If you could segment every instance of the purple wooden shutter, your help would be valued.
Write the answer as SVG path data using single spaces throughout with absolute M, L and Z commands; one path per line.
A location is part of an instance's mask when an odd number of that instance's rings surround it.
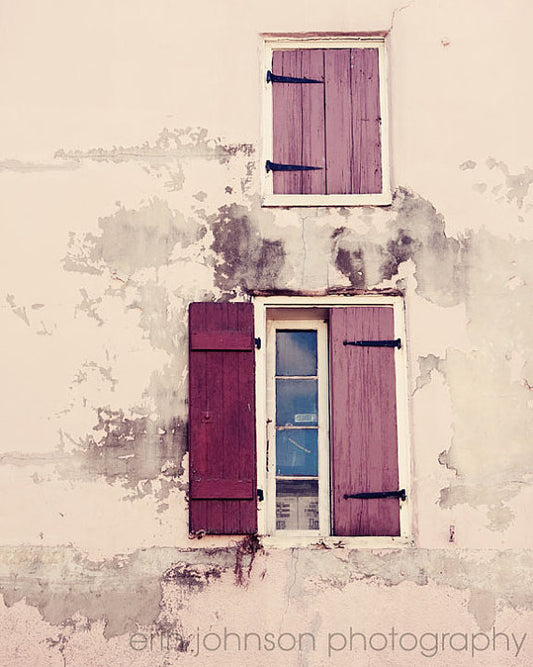
M 274 194 L 369 194 L 382 192 L 380 85 L 379 78 L 379 54 L 377 48 L 356 48 L 352 49 L 309 49 L 273 51 L 272 73 L 279 75 L 320 80 L 324 84 L 273 83 L 273 163 L 323 167 L 316 171 L 274 172 Z
M 212 534 L 247 534 L 257 531 L 256 500 L 255 406 L 254 369 L 253 307 L 251 303 L 210 303 L 191 303 L 189 311 L 189 426 L 190 474 L 189 496 L 190 514 L 190 532 L 195 533 L 203 531 Z
M 331 401 L 332 408 L 331 447 L 333 530 L 334 535 L 377 535 L 394 536 L 400 534 L 399 503 L 398 498 L 370 499 L 345 499 L 344 494 L 392 491 L 399 491 L 394 348 L 378 347 L 359 347 L 344 345 L 344 341 L 367 340 L 394 340 L 393 308 L 384 307 L 359 307 L 333 308 L 330 313 Z

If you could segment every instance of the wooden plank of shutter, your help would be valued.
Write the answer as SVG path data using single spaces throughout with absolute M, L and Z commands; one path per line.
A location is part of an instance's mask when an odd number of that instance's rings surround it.
M 400 534 L 399 503 L 398 498 L 372 499 L 344 499 L 344 494 L 368 492 L 394 491 L 399 489 L 394 348 L 344 346 L 344 340 L 382 340 L 394 338 L 393 309 L 388 307 L 361 307 L 331 308 L 330 315 L 331 396 L 332 411 L 331 442 L 333 529 L 334 535 L 375 535 L 396 536 Z
M 272 85 L 273 105 L 273 162 L 285 164 L 302 164 L 302 84 L 286 83 L 277 83 Z M 273 74 L 302 78 L 302 50 L 277 50 L 273 52 L 272 70 Z M 300 194 L 302 190 L 302 172 L 273 172 L 273 193 L 278 194 Z
M 353 149 L 352 135 L 351 76 L 350 49 L 326 49 L 324 53 L 325 63 L 325 88 L 326 174 L 327 194 L 349 194 L 352 190 L 352 171 Z
M 351 49 L 351 85 L 352 123 L 353 150 L 352 163 L 352 175 L 351 192 L 360 194 L 377 193 L 382 192 L 381 135 L 379 80 L 379 56 L 378 49 L 372 48 L 359 49 Z
M 190 531 L 214 534 L 245 534 L 257 531 L 256 502 L 255 406 L 254 369 L 253 308 L 251 303 L 192 303 L 189 312 L 190 349 L 189 354 L 189 428 L 190 474 L 189 500 L 190 512 Z
M 190 346 L 192 350 L 248 350 L 250 345 L 249 333 L 240 331 L 198 331 L 190 333 Z
M 300 84 L 302 91 L 302 149 L 301 164 L 322 168 L 323 169 L 302 172 L 302 194 L 325 194 L 325 120 L 324 97 L 324 86 L 319 84 Z M 302 53 L 302 77 L 324 81 L 324 50 L 312 49 L 304 49 Z

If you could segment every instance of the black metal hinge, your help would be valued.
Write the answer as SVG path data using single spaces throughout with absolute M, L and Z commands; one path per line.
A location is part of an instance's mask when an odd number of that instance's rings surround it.
M 264 501 L 264 494 L 263 490 L 258 488 L 257 491 L 258 502 L 259 501 Z
M 265 165 L 267 173 L 271 171 L 298 171 L 319 170 L 323 169 L 322 167 L 301 165 L 284 164 L 278 163 L 274 163 L 269 160 L 267 160 Z
M 318 80 L 314 79 L 293 77 L 287 76 L 277 75 L 273 74 L 269 69 L 266 76 L 266 81 L 269 83 L 290 83 L 313 84 L 317 83 L 322 84 L 325 82 L 322 80 Z
M 363 340 L 357 341 L 343 341 L 344 346 L 348 345 L 366 347 L 381 347 L 396 348 L 401 349 L 401 340 L 402 339 L 398 338 L 394 340 L 375 340 L 367 341 Z
M 255 337 L 257 338 L 254 338 L 255 345 L 257 349 L 261 349 L 261 338 L 259 337 Z
M 344 494 L 344 499 L 369 499 L 384 498 L 393 497 L 398 498 L 405 502 L 406 498 L 406 493 L 405 489 L 402 489 L 398 491 L 372 492 L 353 494 Z

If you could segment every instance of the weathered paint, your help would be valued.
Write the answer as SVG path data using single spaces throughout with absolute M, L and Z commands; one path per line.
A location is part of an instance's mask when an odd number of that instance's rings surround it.
M 344 495 L 359 492 L 397 491 L 399 487 L 397 422 L 396 417 L 396 383 L 394 363 L 395 350 L 390 348 L 360 348 L 344 346 L 345 340 L 390 340 L 394 338 L 394 314 L 392 308 L 352 307 L 332 309 L 329 318 L 330 337 L 331 413 L 331 454 L 332 518 L 335 535 L 400 535 L 400 502 L 394 498 L 368 500 L 346 499 Z
M 24 1 L 5 8 L 1 52 L 3 92 L 0 185 L 3 214 L 1 257 L 2 373 L 0 563 L 2 657 L 11 664 L 42 665 L 102 663 L 135 665 L 231 663 L 320 665 L 331 660 L 323 650 L 328 632 L 388 632 L 393 625 L 404 632 L 529 632 L 533 610 L 530 587 L 533 566 L 529 508 L 532 498 L 533 305 L 530 89 L 526 86 L 531 5 L 521 0 L 505 5 L 455 2 L 369 3 L 254 3 L 253 12 L 234 0 L 220 7 L 204 2 L 156 9 L 141 0 L 110 14 L 109 5 Z M 265 551 L 259 542 L 213 537 L 190 541 L 187 522 L 187 311 L 190 301 L 248 299 L 253 290 L 395 290 L 405 294 L 412 439 L 414 546 L 396 550 L 292 548 Z M 267 31 L 388 30 L 394 194 L 390 207 L 266 209 L 260 207 L 260 82 L 256 34 Z M 225 628 L 237 632 L 312 632 L 322 644 L 315 649 L 208 653 L 195 658 L 196 635 Z M 330 657 L 338 665 L 364 659 L 369 664 L 429 664 L 419 652 L 338 653 Z M 521 651 L 487 651 L 477 656 L 479 665 L 513 665 L 533 662 L 530 636 Z M 171 630 L 179 636 L 171 650 L 133 650 L 130 632 L 162 634 Z M 471 652 L 439 653 L 429 660 L 441 664 L 472 664 Z

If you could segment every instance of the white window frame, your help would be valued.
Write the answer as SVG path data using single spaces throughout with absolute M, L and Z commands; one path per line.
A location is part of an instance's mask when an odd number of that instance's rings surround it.
M 296 531 L 283 530 L 283 536 L 290 537 L 311 536 L 316 538 L 322 535 L 329 535 L 330 528 L 329 447 L 329 405 L 328 378 L 329 374 L 328 351 L 328 332 L 327 325 L 322 319 L 271 319 L 267 320 L 266 344 L 267 366 L 267 430 L 267 441 L 270 445 L 267 454 L 269 471 L 265 499 L 269 506 L 266 516 L 266 531 L 271 534 L 276 532 L 276 421 L 269 416 L 275 415 L 276 407 L 275 356 L 276 352 L 275 341 L 276 329 L 303 330 L 317 330 L 318 421 L 318 497 L 320 530 Z
M 294 36 L 264 36 L 262 71 L 263 112 L 262 133 L 263 139 L 261 169 L 261 183 L 262 205 L 266 207 L 285 206 L 333 206 L 390 205 L 392 200 L 390 180 L 389 145 L 388 79 L 385 37 L 358 35 L 327 36 L 321 35 L 308 37 Z M 273 194 L 273 172 L 266 173 L 265 165 L 267 160 L 272 160 L 273 152 L 273 119 L 272 84 L 266 81 L 266 71 L 271 68 L 273 50 L 293 49 L 364 48 L 378 48 L 379 58 L 381 137 L 382 192 L 375 194 Z
M 331 547 L 340 545 L 355 548 L 382 548 L 408 546 L 413 546 L 411 479 L 411 464 L 408 407 L 407 372 L 407 355 L 405 341 L 405 324 L 404 301 L 400 296 L 362 295 L 358 296 L 324 296 L 316 297 L 294 296 L 274 296 L 254 298 L 255 335 L 261 339 L 261 348 L 256 350 L 256 410 L 257 478 L 258 488 L 263 490 L 265 500 L 258 502 L 258 533 L 267 547 L 307 546 L 319 543 Z M 364 306 L 392 306 L 394 310 L 394 337 L 402 339 L 402 347 L 395 352 L 396 399 L 398 439 L 399 488 L 405 489 L 407 498 L 400 505 L 400 536 L 331 536 L 329 521 L 323 521 L 319 531 L 275 531 L 275 468 L 272 464 L 272 450 L 275 446 L 275 436 L 272 425 L 269 421 L 273 406 L 272 381 L 268 379 L 272 366 L 273 345 L 269 345 L 270 321 L 277 319 L 269 316 L 270 309 L 281 309 L 288 314 L 292 308 L 297 314 L 306 309 Z M 329 455 L 319 460 L 319 475 L 325 476 L 319 489 L 319 504 L 321 513 L 330 518 Z M 284 320 L 283 325 L 300 323 L 301 328 L 305 328 L 306 320 L 297 318 Z M 269 469 L 267 472 L 267 454 L 269 458 Z M 328 372 L 322 364 L 322 371 Z M 329 435 L 327 446 L 329 453 Z M 323 495 L 327 487 L 327 496 Z

